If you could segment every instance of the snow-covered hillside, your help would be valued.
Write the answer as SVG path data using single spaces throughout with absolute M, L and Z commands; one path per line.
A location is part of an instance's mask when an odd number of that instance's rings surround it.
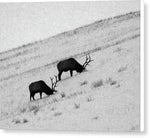
M 63 33 L 45 40 L 26 45 L 22 47 L 0 54 L 0 118 L 0 124 L 1 128 L 34 129 L 67 130 L 80 130 L 84 131 L 88 130 L 105 131 L 139 131 L 140 127 L 140 44 L 140 12 L 133 12 L 127 14 L 99 21 L 89 25 L 81 27 L 71 31 Z M 43 94 L 44 99 L 39 99 L 39 93 L 34 97 L 38 100 L 30 102 L 28 86 L 31 82 L 43 79 L 50 87 L 51 85 L 50 77 L 52 77 L 56 74 L 58 74 L 56 64 L 61 60 L 69 57 L 73 57 L 82 64 L 85 60 L 85 53 L 89 53 L 94 61 L 87 67 L 87 71 L 80 74 L 74 73 L 73 77 L 70 77 L 70 72 L 63 73 L 62 77 L 62 81 L 58 82 L 57 87 L 58 92 L 56 94 L 49 97 Z

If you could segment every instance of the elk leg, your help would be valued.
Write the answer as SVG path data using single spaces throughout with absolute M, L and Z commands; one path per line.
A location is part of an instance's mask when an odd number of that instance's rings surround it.
M 73 71 L 71 69 L 70 72 L 71 78 L 73 75 Z
M 33 100 L 35 100 L 34 97 L 35 96 L 32 96 Z
M 40 99 L 42 99 L 42 92 L 40 92 Z
M 61 79 L 61 76 L 62 72 L 59 72 L 58 77 L 60 82 Z
M 30 94 L 30 102 L 33 98 L 34 101 L 34 94 Z
M 30 102 L 32 97 L 30 93 L 30 95 Z

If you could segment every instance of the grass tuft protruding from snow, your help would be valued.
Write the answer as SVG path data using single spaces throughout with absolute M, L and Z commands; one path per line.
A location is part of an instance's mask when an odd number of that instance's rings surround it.
M 62 114 L 62 112 L 58 112 L 54 113 L 55 118 L 57 116 L 63 115 Z
M 123 66 L 118 69 L 118 72 L 122 72 L 126 70 L 127 70 L 127 65 L 125 66 Z
M 61 93 L 61 97 L 63 98 L 67 96 L 66 95 L 65 93 Z
M 26 118 L 20 119 L 22 118 L 16 118 L 12 120 L 13 123 L 18 124 L 23 124 L 29 122 Z
M 80 104 L 75 103 L 74 105 L 75 109 L 76 109 L 80 108 Z
M 40 109 L 39 105 L 31 105 L 33 106 L 29 106 L 29 111 L 34 113 L 36 116 L 37 113 Z
M 112 79 L 112 78 L 109 77 L 106 81 L 106 84 L 113 85 L 117 84 L 117 81 Z
M 103 80 L 101 80 L 103 79 L 99 80 L 93 83 L 93 87 L 95 88 L 103 86 L 104 84 Z
M 120 47 L 116 48 L 113 52 L 115 53 L 116 52 L 121 52 L 122 49 Z
M 20 108 L 20 113 L 25 113 L 26 112 L 26 108 L 22 107 L 24 108 Z
M 88 98 L 87 96 L 87 102 L 90 102 L 94 100 L 90 95 Z
M 92 118 L 94 120 L 98 120 L 99 118 L 100 117 L 96 116 Z
M 86 85 L 88 82 L 86 81 L 82 81 L 84 82 L 81 82 L 80 86 Z

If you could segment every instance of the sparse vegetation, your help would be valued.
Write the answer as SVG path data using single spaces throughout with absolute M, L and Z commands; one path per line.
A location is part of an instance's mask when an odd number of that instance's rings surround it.
M 96 116 L 91 119 L 98 120 L 99 117 L 97 116 Z
M 114 85 L 117 84 L 117 81 L 113 80 L 111 79 L 113 78 L 110 78 L 106 80 L 106 84 Z
M 90 102 L 94 100 L 91 96 L 87 98 L 87 102 Z
M 76 109 L 80 108 L 80 104 L 75 103 L 74 105 L 75 109 Z
M 20 112 L 23 113 L 27 112 L 26 111 L 26 108 L 24 107 L 22 108 L 20 108 Z
M 31 105 L 33 106 L 29 106 L 29 110 L 32 111 L 38 108 L 38 106 L 36 105 Z
M 23 119 L 23 122 L 21 123 L 27 123 L 29 121 L 27 119 Z
M 80 86 L 86 85 L 88 82 L 86 81 L 82 81 L 84 82 L 81 82 Z
M 58 99 L 57 98 L 53 98 L 53 102 L 58 102 Z
M 52 107 L 51 110 L 52 111 L 53 111 L 57 108 Z
M 115 87 L 118 88 L 120 87 L 120 84 L 119 84 Z
M 125 66 L 123 66 L 118 69 L 118 72 L 121 72 L 126 70 L 127 69 L 127 65 Z
M 39 110 L 39 106 L 37 105 L 32 105 L 34 106 L 29 106 L 29 111 L 34 113 L 34 115 L 35 113 L 36 115 Z
M 63 114 L 61 112 L 58 112 L 54 113 L 55 118 L 57 116 L 59 116 Z
M 36 115 L 39 110 L 39 108 L 37 108 L 33 111 L 34 115 L 35 113 Z
M 104 85 L 102 78 L 101 80 L 94 82 L 93 85 L 94 88 L 100 87 Z
M 20 119 L 13 119 L 12 122 L 15 122 L 13 123 L 17 124 L 21 123 Z
M 21 124 L 29 122 L 28 120 L 24 118 L 25 119 L 15 118 L 17 119 L 13 119 L 12 122 L 16 123 L 14 124 L 18 124 L 23 123 Z
M 67 98 L 71 98 L 76 96 L 79 95 L 83 95 L 81 94 L 86 93 L 86 91 L 82 92 L 81 90 L 80 92 L 76 92 L 72 93 L 71 94 L 67 96 Z
M 120 52 L 122 50 L 119 46 L 118 48 L 117 48 L 112 52 Z
M 139 125 L 134 125 L 136 126 L 132 126 L 130 130 L 131 131 L 138 131 L 139 129 Z
M 70 96 L 71 97 L 77 96 L 77 95 L 76 91 L 75 93 L 71 93 Z
M 115 85 L 117 82 L 118 81 L 113 81 L 109 84 L 111 85 Z
M 65 93 L 61 93 L 61 97 L 63 98 L 67 96 L 66 95 Z

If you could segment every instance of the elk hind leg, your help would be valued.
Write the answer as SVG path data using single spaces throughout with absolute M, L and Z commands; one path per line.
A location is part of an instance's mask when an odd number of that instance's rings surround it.
M 30 102 L 33 98 L 34 101 L 34 94 L 32 93 L 30 93 Z
M 30 93 L 30 95 L 30 102 L 32 97 Z
M 42 92 L 40 92 L 40 99 L 42 99 Z
M 34 97 L 35 96 L 32 96 L 33 100 L 35 100 Z
M 73 75 L 73 71 L 71 69 L 70 72 L 71 78 Z

